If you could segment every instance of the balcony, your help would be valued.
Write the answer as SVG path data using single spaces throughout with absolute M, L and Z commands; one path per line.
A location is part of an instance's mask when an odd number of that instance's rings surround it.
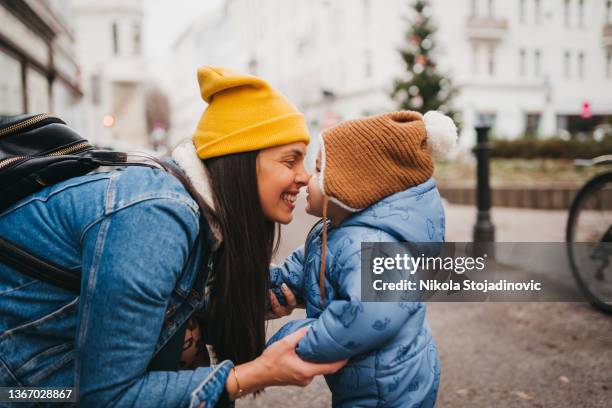
M 602 42 L 604 47 L 608 48 L 612 48 L 612 24 L 608 23 L 603 27 L 602 34 Z
M 491 17 L 469 17 L 466 22 L 467 35 L 470 40 L 481 41 L 501 41 L 508 30 L 508 23 L 506 19 Z

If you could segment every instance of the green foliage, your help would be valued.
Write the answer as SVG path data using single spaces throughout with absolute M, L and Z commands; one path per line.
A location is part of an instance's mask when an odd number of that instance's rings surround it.
M 432 20 L 429 0 L 416 0 L 412 7 L 414 19 L 408 23 L 410 27 L 406 34 L 406 46 L 399 51 L 406 66 L 406 72 L 402 78 L 395 79 L 391 96 L 398 101 L 400 109 L 413 110 L 424 112 L 431 110 L 439 110 L 458 120 L 456 114 L 452 111 L 451 104 L 452 98 L 457 94 L 457 90 L 452 84 L 450 78 L 437 71 L 436 56 L 437 44 L 435 38 L 437 28 Z
M 494 140 L 492 142 L 492 156 L 502 158 L 522 158 L 526 159 L 537 158 L 578 159 L 588 159 L 607 154 L 612 153 L 612 137 L 608 136 L 601 141 L 591 140 L 586 140 L 582 141 L 577 139 L 565 140 L 559 138 L 541 139 Z

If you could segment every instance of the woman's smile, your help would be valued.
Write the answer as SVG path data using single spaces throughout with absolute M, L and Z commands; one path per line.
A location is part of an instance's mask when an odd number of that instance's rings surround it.
M 291 211 L 295 208 L 295 201 L 297 200 L 297 196 L 298 192 L 296 191 L 294 192 L 286 192 L 281 195 L 281 198 L 284 203 L 288 206 Z

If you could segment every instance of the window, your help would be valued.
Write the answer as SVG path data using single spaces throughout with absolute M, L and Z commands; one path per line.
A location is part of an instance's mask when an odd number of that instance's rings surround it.
M 494 16 L 494 0 L 488 0 L 488 16 L 489 18 L 493 18 Z
M 565 27 L 570 27 L 570 0 L 564 0 L 564 21 Z
M 584 27 L 584 0 L 578 0 L 578 5 L 579 9 L 578 11 L 579 27 L 582 28 Z
M 526 12 L 525 7 L 525 0 L 520 0 L 519 7 L 519 19 L 520 23 L 525 23 Z
M 363 0 L 363 24 L 367 26 L 367 24 L 368 26 L 370 21 L 371 5 L 371 0 Z
M 493 45 L 489 45 L 488 50 L 488 74 L 492 77 L 495 73 L 495 46 Z
M 472 48 L 472 72 L 475 76 L 479 74 L 479 47 L 478 43 L 473 43 Z
M 97 105 L 99 105 L 101 101 L 101 78 L 99 74 L 94 74 L 91 78 L 91 92 L 92 104 Z
M 534 6 L 535 22 L 536 24 L 540 24 L 541 22 L 542 13 L 541 4 L 541 0 L 534 0 Z
M 367 78 L 371 78 L 372 76 L 372 54 L 370 50 L 366 50 L 364 53 L 364 57 L 365 63 L 364 69 L 365 77 Z
M 0 72 L 3 72 L 0 76 L 0 115 L 14 115 L 24 113 L 21 63 L 16 59 L 0 50 Z
M 477 126 L 489 126 L 490 128 L 494 128 L 496 121 L 496 113 L 494 112 L 479 112 L 477 115 L 477 120 L 476 122 Z
M 611 22 L 612 14 L 612 0 L 607 0 L 606 5 L 606 18 L 605 22 L 608 24 L 612 23 Z
M 140 55 L 141 53 L 141 27 L 140 23 L 134 23 L 133 28 L 133 39 L 134 55 Z
M 49 82 L 45 75 L 32 68 L 28 67 L 26 77 L 26 87 L 28 106 L 28 112 L 48 112 L 51 110 L 50 101 L 50 95 Z
M 608 49 L 606 57 L 606 78 L 608 79 L 612 79 L 612 50 Z
M 304 37 L 297 42 L 297 54 L 298 56 L 302 56 L 305 54 L 308 44 L 306 39 Z
M 526 138 L 536 138 L 538 134 L 539 130 L 541 115 L 540 113 L 527 113 L 525 119 L 525 125 L 524 134 Z
M 571 60 L 571 56 L 569 51 L 566 51 L 564 55 L 564 74 L 565 78 L 569 78 L 571 73 L 570 68 Z
M 329 13 L 329 17 L 330 37 L 331 40 L 338 40 L 341 38 L 343 27 L 343 14 L 342 9 L 337 8 L 333 8 Z
M 471 7 L 470 16 L 473 18 L 478 17 L 478 0 L 471 0 Z
M 585 57 L 584 52 L 580 52 L 578 56 L 578 75 L 580 79 L 583 79 L 584 77 L 584 67 Z
M 257 75 L 257 71 L 258 65 L 257 58 L 256 60 L 255 56 L 251 56 L 251 57 L 248 63 L 248 70 L 249 74 L 253 75 Z
M 521 49 L 519 55 L 519 68 L 520 76 L 523 77 L 526 75 L 526 53 L 525 49 Z
M 534 54 L 534 75 L 538 78 L 541 74 L 541 52 L 540 50 L 536 50 Z
M 113 23 L 112 26 L 112 34 L 113 52 L 114 56 L 119 54 L 119 44 L 118 27 L 117 23 Z

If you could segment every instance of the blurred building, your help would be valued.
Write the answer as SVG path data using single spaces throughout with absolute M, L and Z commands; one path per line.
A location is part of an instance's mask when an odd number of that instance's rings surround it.
M 343 119 L 370 114 L 395 108 L 388 96 L 392 80 L 401 62 L 395 50 L 401 44 L 403 24 L 399 13 L 404 0 L 385 0 L 385 7 L 375 6 L 375 1 L 337 0 L 308 0 L 284 1 L 226 0 L 218 9 L 196 20 L 177 41 L 171 58 L 173 64 L 168 71 L 172 76 L 172 135 L 175 140 L 190 135 L 200 114 L 205 106 L 199 95 L 195 71 L 196 67 L 205 64 L 226 66 L 262 76 L 285 94 L 306 113 L 311 131 L 315 134 L 324 127 Z
M 369 0 L 226 0 L 220 8 L 196 20 L 178 40 L 172 56 L 173 66 L 169 71 L 174 86 L 171 92 L 174 135 L 189 135 L 204 105 L 198 95 L 195 67 L 205 64 L 223 65 L 260 75 L 279 88 L 306 113 L 311 131 L 316 132 L 339 121 L 396 108 L 397 104 L 388 97 L 394 78 L 406 72 L 397 50 L 403 46 L 412 10 L 410 0 L 387 0 L 380 2 Z M 438 26 L 439 68 L 449 73 L 461 92 L 454 105 L 462 113 L 464 125 L 463 142 L 468 145 L 474 143 L 473 126 L 480 123 L 490 123 L 498 136 L 517 137 L 522 135 L 547 136 L 569 132 L 591 131 L 598 125 L 612 119 L 612 0 L 433 0 L 430 12 Z
M 612 124 L 612 10 L 612 0 L 463 0 L 460 8 L 455 0 L 432 1 L 434 15 L 440 27 L 439 38 L 444 46 L 443 64 L 452 70 L 462 91 L 457 103 L 463 112 L 466 128 L 479 123 L 490 123 L 496 135 L 511 137 L 565 135 L 591 132 L 604 123 Z
M 84 125 L 81 106 L 82 96 L 80 81 L 80 72 L 75 57 L 75 40 L 73 30 L 66 12 L 66 1 L 58 0 L 17 0 L 11 1 L 5 0 L 0 2 L 0 115 L 12 115 L 26 113 L 54 112 L 76 128 L 81 130 Z
M 145 107 L 146 107 L 144 77 L 145 64 L 143 54 L 142 27 L 144 14 L 142 0 L 72 0 L 72 9 L 75 31 L 77 55 L 81 68 L 82 85 L 86 98 L 84 105 L 87 126 L 86 135 L 98 145 L 124 149 L 143 149 L 148 147 Z

